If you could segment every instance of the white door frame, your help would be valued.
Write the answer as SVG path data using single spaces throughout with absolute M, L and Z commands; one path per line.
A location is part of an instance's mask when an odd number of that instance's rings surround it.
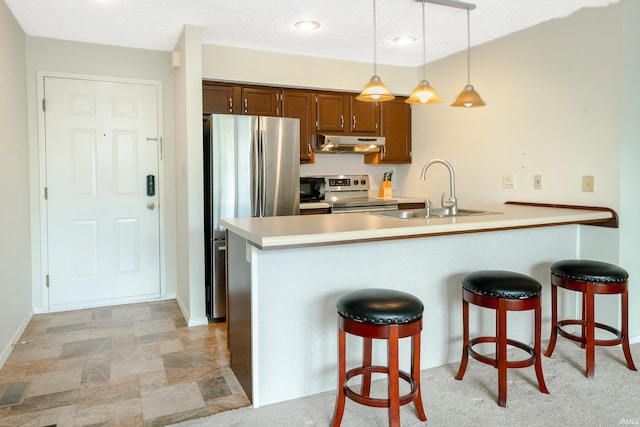
M 165 224 L 166 218 L 164 206 L 165 200 L 165 178 L 163 137 L 164 133 L 163 114 L 163 92 L 162 82 L 158 80 L 137 79 L 45 71 L 37 71 L 37 80 L 36 87 L 38 118 L 38 164 L 35 168 L 38 172 L 38 183 L 37 194 L 31 196 L 31 200 L 39 200 L 37 207 L 38 217 L 32 217 L 32 222 L 39 221 L 40 240 L 38 245 L 31 246 L 32 260 L 40 259 L 40 269 L 32 268 L 33 277 L 32 282 L 34 288 L 39 287 L 41 294 L 41 312 L 49 312 L 49 297 L 47 287 L 46 276 L 48 272 L 48 259 L 47 212 L 44 200 L 44 189 L 47 185 L 46 179 L 45 118 L 43 107 L 44 89 L 44 77 L 52 77 L 120 83 L 139 84 L 151 85 L 156 87 L 158 95 L 158 106 L 157 116 L 159 144 L 158 171 L 158 207 L 159 221 L 160 267 L 160 299 L 166 299 L 166 241 Z M 36 307 L 33 312 L 40 312 Z

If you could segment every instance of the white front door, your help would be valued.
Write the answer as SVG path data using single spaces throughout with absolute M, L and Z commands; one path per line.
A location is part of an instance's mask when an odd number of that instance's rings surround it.
M 160 243 L 158 198 L 159 184 L 159 131 L 158 120 L 159 90 L 157 85 L 45 76 L 43 85 L 45 102 L 44 120 L 46 152 L 45 156 L 47 198 L 46 211 L 49 311 L 152 299 L 160 297 Z

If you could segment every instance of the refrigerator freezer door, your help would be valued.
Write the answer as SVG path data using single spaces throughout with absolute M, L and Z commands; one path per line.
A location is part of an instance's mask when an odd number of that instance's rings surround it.
M 257 125 L 257 117 L 249 116 L 225 115 L 211 115 L 211 150 L 210 169 L 211 205 L 213 228 L 213 238 L 217 240 L 224 239 L 224 230 L 219 224 L 220 218 L 234 218 L 255 216 L 252 207 L 252 202 L 256 198 L 257 192 L 252 171 L 252 149 L 254 145 L 253 139 Z
M 261 216 L 299 215 L 299 119 L 271 117 L 260 117 L 259 136 L 260 151 L 261 155 L 259 171 L 260 181 Z

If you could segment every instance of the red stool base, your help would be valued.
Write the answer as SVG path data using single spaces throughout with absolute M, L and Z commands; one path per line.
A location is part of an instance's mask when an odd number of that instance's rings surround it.
M 549 393 L 544 380 L 540 356 L 541 350 L 540 346 L 541 334 L 541 305 L 539 296 L 522 299 L 511 299 L 480 295 L 463 288 L 463 351 L 459 370 L 455 378 L 458 380 L 462 380 L 466 371 L 469 356 L 481 362 L 497 368 L 498 372 L 498 406 L 506 407 L 507 396 L 507 369 L 526 367 L 534 365 L 540 391 L 545 394 Z M 507 338 L 507 327 L 506 323 L 508 311 L 522 311 L 525 310 L 535 310 L 535 327 L 534 348 L 518 341 Z M 496 337 L 479 337 L 469 340 L 469 303 L 482 307 L 496 309 Z M 529 353 L 530 357 L 525 360 L 507 361 L 507 345 L 515 346 Z M 472 347 L 482 343 L 496 343 L 496 357 L 492 358 L 476 352 Z
M 338 391 L 335 410 L 332 422 L 333 427 L 340 426 L 344 412 L 346 397 L 365 406 L 389 408 L 389 426 L 400 427 L 400 406 L 413 402 L 418 418 L 423 421 L 427 420 L 422 401 L 420 387 L 420 335 L 422 328 L 422 319 L 404 324 L 378 324 L 358 322 L 340 315 L 339 320 L 338 347 Z M 363 347 L 363 359 L 362 366 L 346 371 L 346 337 L 347 333 L 364 338 Z M 398 338 L 411 337 L 412 349 L 411 374 L 399 370 L 398 363 Z M 388 399 L 370 398 L 371 378 L 371 373 L 383 373 L 388 375 Z M 388 343 L 388 366 L 375 366 L 371 364 L 372 356 L 372 339 L 385 339 Z M 362 375 L 361 393 L 357 393 L 346 384 L 348 380 L 358 375 Z M 411 389 L 406 395 L 400 396 L 399 379 L 409 382 Z
M 573 280 L 563 277 L 557 276 L 552 273 L 551 278 L 552 315 L 551 335 L 545 356 L 551 357 L 555 348 L 558 334 L 573 341 L 580 343 L 582 348 L 586 348 L 586 365 L 585 374 L 587 378 L 593 378 L 595 371 L 595 346 L 613 346 L 621 344 L 627 365 L 630 370 L 637 370 L 632 359 L 628 336 L 628 282 L 610 283 L 595 283 Z M 621 330 L 595 321 L 595 313 L 594 302 L 596 294 L 621 294 Z M 558 287 L 582 293 L 582 319 L 572 319 L 558 320 L 558 302 L 557 291 Z M 605 330 L 616 336 L 611 339 L 595 339 L 595 329 Z M 569 325 L 581 325 L 581 331 L 580 335 L 567 332 L 561 328 Z

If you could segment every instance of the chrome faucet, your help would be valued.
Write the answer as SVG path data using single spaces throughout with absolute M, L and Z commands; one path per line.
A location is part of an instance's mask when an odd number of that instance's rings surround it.
M 422 180 L 426 180 L 426 175 L 428 168 L 432 165 L 436 163 L 440 163 L 447 167 L 449 172 L 450 178 L 450 197 L 446 202 L 444 199 L 445 194 L 443 191 L 441 199 L 441 204 L 442 208 L 447 209 L 450 215 L 454 216 L 458 214 L 457 205 L 457 200 L 455 194 L 455 173 L 453 168 L 451 164 L 445 160 L 439 159 L 434 159 L 430 161 L 423 167 L 420 179 Z

